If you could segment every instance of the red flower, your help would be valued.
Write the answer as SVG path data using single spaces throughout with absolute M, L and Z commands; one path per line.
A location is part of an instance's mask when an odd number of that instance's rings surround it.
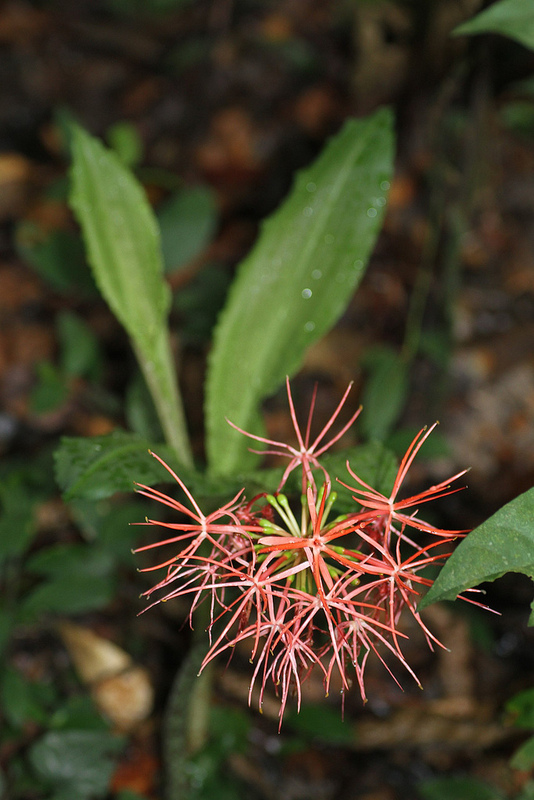
M 167 524 L 148 519 L 144 524 L 161 526 L 177 534 L 137 549 L 137 553 L 164 546 L 177 546 L 177 553 L 144 571 L 166 568 L 166 575 L 144 595 L 160 594 L 160 601 L 182 596 L 190 599 L 190 617 L 205 597 L 210 601 L 209 648 L 202 667 L 220 654 L 248 640 L 253 667 L 249 699 L 256 684 L 260 685 L 259 702 L 261 708 L 267 682 L 272 682 L 280 697 L 280 722 L 290 695 L 295 693 L 300 707 L 301 683 L 313 668 L 321 670 L 327 693 L 336 670 L 346 690 L 351 685 L 350 670 L 355 674 L 362 698 L 366 699 L 364 672 L 370 655 L 374 653 L 391 673 L 384 655 L 394 656 L 417 681 L 402 652 L 401 644 L 406 635 L 398 628 L 401 613 L 406 607 L 423 630 L 429 646 L 440 644 L 420 617 L 418 609 L 419 597 L 433 581 L 421 572 L 432 563 L 441 563 L 449 554 L 450 541 L 465 532 L 440 530 L 418 516 L 418 506 L 458 490 L 449 486 L 464 472 L 406 499 L 399 499 L 400 488 L 418 451 L 435 426 L 418 433 L 400 463 L 391 494 L 388 498 L 360 479 L 347 463 L 349 473 L 358 485 L 350 488 L 357 505 L 353 513 L 332 517 L 337 497 L 319 457 L 348 430 L 359 412 L 335 435 L 324 441 L 345 403 L 350 385 L 329 421 L 310 445 L 310 431 L 315 399 L 314 393 L 304 435 L 300 432 L 288 381 L 287 388 L 291 416 L 299 447 L 246 434 L 273 447 L 267 451 L 290 458 L 276 496 L 263 492 L 247 503 L 242 492 L 206 516 L 180 478 L 156 456 L 182 488 L 191 507 L 147 486 L 139 486 L 140 493 L 175 510 L 182 519 Z M 301 469 L 302 495 L 297 510 L 281 491 L 292 470 Z M 421 533 L 434 537 L 429 544 L 415 541 Z M 321 470 L 325 479 L 318 488 L 313 471 Z

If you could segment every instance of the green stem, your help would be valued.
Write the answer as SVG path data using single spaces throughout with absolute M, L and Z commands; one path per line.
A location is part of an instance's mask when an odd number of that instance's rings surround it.
M 166 441 L 176 452 L 183 464 L 188 467 L 193 467 L 193 458 L 187 430 L 181 395 L 179 390 L 167 328 L 163 327 L 155 346 L 148 355 L 141 350 L 132 339 L 137 359 L 154 402 Z

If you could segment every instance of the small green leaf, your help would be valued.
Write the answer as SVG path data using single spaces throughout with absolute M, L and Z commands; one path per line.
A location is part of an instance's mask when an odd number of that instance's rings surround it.
M 514 726 L 534 729 L 534 688 L 530 688 L 515 695 L 506 703 L 506 711 L 511 717 L 511 721 Z
M 95 798 L 102 797 L 106 794 L 114 766 L 113 757 L 123 746 L 122 740 L 103 731 L 68 730 L 64 731 L 49 731 L 31 747 L 29 754 L 31 765 L 41 780 L 65 797 L 77 798 Z
M 315 705 L 307 704 L 301 708 L 299 712 L 293 711 L 288 715 L 287 724 L 293 729 L 295 733 L 312 741 L 320 740 L 331 746 L 348 746 L 354 743 L 355 736 L 352 725 L 342 718 L 339 708 L 334 709 L 324 705 Z
M 199 271 L 191 282 L 175 295 L 174 307 L 180 314 L 180 329 L 184 339 L 195 344 L 205 344 L 210 341 L 217 317 L 224 305 L 230 283 L 230 278 L 227 272 L 218 265 L 208 264 Z
M 86 377 L 94 380 L 99 376 L 101 365 L 100 354 L 97 339 L 91 330 L 81 317 L 69 311 L 63 311 L 58 315 L 56 323 L 61 350 L 60 357 L 61 372 L 66 375 Z
M 2 709 L 7 720 L 14 728 L 19 728 L 29 721 L 45 724 L 48 718 L 48 711 L 44 704 L 39 684 L 32 683 L 25 679 L 17 670 L 7 667 L 2 677 L 1 687 Z
M 159 441 L 163 440 L 163 435 L 155 407 L 142 373 L 138 372 L 134 376 L 127 388 L 126 392 L 124 413 L 129 429 L 133 432 L 148 440 Z
M 365 365 L 369 371 L 369 375 L 366 381 L 362 397 L 363 408 L 359 423 L 366 438 L 384 440 L 390 432 L 404 408 L 408 393 L 408 365 L 395 351 L 389 348 L 384 347 L 375 353 L 373 359 L 366 361 Z
M 69 292 L 80 290 L 85 294 L 95 294 L 95 285 L 85 257 L 84 247 L 81 238 L 78 234 L 63 230 L 45 231 L 31 221 L 22 221 L 16 228 L 16 245 L 19 256 L 33 267 L 39 276 L 45 280 L 51 287 L 60 292 Z
M 251 463 L 247 440 L 224 423 L 225 417 L 244 429 L 256 434 L 263 429 L 257 408 L 261 400 L 275 391 L 287 375 L 297 370 L 309 345 L 330 329 L 343 312 L 362 276 L 381 224 L 392 171 L 393 151 L 392 114 L 383 108 L 370 118 L 349 121 L 329 143 L 313 165 L 299 174 L 293 189 L 282 205 L 264 224 L 257 244 L 241 265 L 217 327 L 207 375 L 206 400 L 207 447 L 210 472 L 218 474 L 233 474 Z
M 125 166 L 132 168 L 137 167 L 143 158 L 143 144 L 138 131 L 132 123 L 125 121 L 119 121 L 110 127 L 107 132 L 106 137 L 111 147 Z
M 436 581 L 422 602 L 422 606 L 441 600 L 453 600 L 461 592 L 482 582 L 492 581 L 508 572 L 519 572 L 531 577 L 534 575 L 534 487 L 506 505 L 468 535 L 460 544 L 446 563 Z
M 515 752 L 510 760 L 510 765 L 512 768 L 524 771 L 531 771 L 534 767 L 534 735 L 521 745 Z
M 389 496 L 393 486 L 397 470 L 397 462 L 392 452 L 377 441 L 367 443 L 336 453 L 321 457 L 321 462 L 330 475 L 332 482 L 332 490 L 338 493 L 338 501 L 336 507 L 344 511 L 355 510 L 355 501 L 350 490 L 338 482 L 341 481 L 349 486 L 357 487 L 357 483 L 348 472 L 346 464 L 348 460 L 352 471 L 365 482 L 386 496 Z
M 504 800 L 504 796 L 499 792 L 476 778 L 464 777 L 452 777 L 448 778 L 439 778 L 432 780 L 425 781 L 418 786 L 418 794 L 425 800 Z
M 48 727 L 57 730 L 77 730 L 108 731 L 109 725 L 96 709 L 94 703 L 89 695 L 70 695 L 64 702 L 59 705 L 56 703 L 53 713 L 49 716 L 48 723 Z
M 36 369 L 37 375 L 37 382 L 32 391 L 30 397 L 30 404 L 32 412 L 36 414 L 45 414 L 58 409 L 66 402 L 69 392 L 68 384 L 65 378 L 52 362 L 44 361 L 37 365 Z
M 459 26 L 453 31 L 454 35 L 466 35 L 486 33 L 495 33 L 510 37 L 530 49 L 534 49 L 534 6 L 531 0 L 500 0 L 484 10 L 468 21 Z
M 174 271 L 186 264 L 199 254 L 210 241 L 214 233 L 217 222 L 215 199 L 212 191 L 207 187 L 200 186 L 179 191 L 170 197 L 158 210 L 157 216 L 160 226 L 162 250 L 166 273 Z
M 0 480 L 0 566 L 6 559 L 23 555 L 29 546 L 35 533 L 34 511 L 38 496 L 31 493 L 23 481 L 21 476 L 14 472 Z

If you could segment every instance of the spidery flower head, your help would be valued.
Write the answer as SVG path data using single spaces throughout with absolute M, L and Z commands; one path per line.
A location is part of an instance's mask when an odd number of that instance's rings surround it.
M 152 605 L 178 597 L 189 601 L 189 620 L 202 602 L 209 603 L 207 652 L 201 668 L 222 653 L 232 653 L 238 644 L 247 643 L 252 667 L 249 700 L 258 685 L 260 710 L 268 683 L 273 683 L 280 700 L 280 723 L 290 697 L 294 695 L 300 709 L 302 682 L 314 668 L 322 674 L 326 694 L 335 675 L 347 691 L 356 680 L 362 699 L 366 701 L 365 670 L 370 656 L 378 658 L 395 679 L 390 665 L 395 659 L 418 682 L 402 651 L 407 636 L 398 623 L 404 609 L 421 628 L 430 648 L 443 647 L 421 618 L 417 607 L 423 592 L 433 583 L 425 571 L 429 565 L 442 563 L 450 553 L 451 541 L 466 532 L 441 530 L 419 516 L 419 506 L 459 490 L 451 486 L 463 473 L 402 500 L 402 484 L 415 457 L 435 426 L 417 434 L 400 463 L 389 497 L 365 482 L 347 461 L 348 478 L 330 475 L 321 458 L 355 422 L 359 409 L 336 434 L 331 433 L 350 392 L 349 386 L 331 417 L 314 440 L 310 437 L 316 396 L 314 392 L 304 433 L 300 430 L 288 380 L 287 393 L 297 446 L 249 434 L 234 426 L 238 431 L 268 447 L 261 452 L 289 459 L 276 493 L 262 492 L 247 501 L 244 490 L 211 513 L 205 514 L 183 481 L 155 454 L 185 495 L 183 503 L 147 486 L 138 485 L 139 493 L 176 511 L 176 519 L 169 523 L 148 519 L 143 524 L 168 530 L 166 537 L 139 548 L 136 552 L 175 548 L 173 555 L 141 570 L 145 572 L 163 571 L 163 576 L 144 593 Z M 349 490 L 355 504 L 352 510 L 341 515 L 335 512 L 339 484 Z M 295 470 L 300 474 L 300 499 L 290 495 L 288 479 Z

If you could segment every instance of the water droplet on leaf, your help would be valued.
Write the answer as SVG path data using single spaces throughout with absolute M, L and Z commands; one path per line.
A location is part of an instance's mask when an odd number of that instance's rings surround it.
M 312 332 L 315 328 L 315 323 L 312 321 L 307 321 L 304 326 L 304 330 L 307 332 Z
M 308 288 L 306 288 L 302 290 L 301 294 L 304 299 L 308 299 L 311 298 L 312 294 L 312 290 Z

